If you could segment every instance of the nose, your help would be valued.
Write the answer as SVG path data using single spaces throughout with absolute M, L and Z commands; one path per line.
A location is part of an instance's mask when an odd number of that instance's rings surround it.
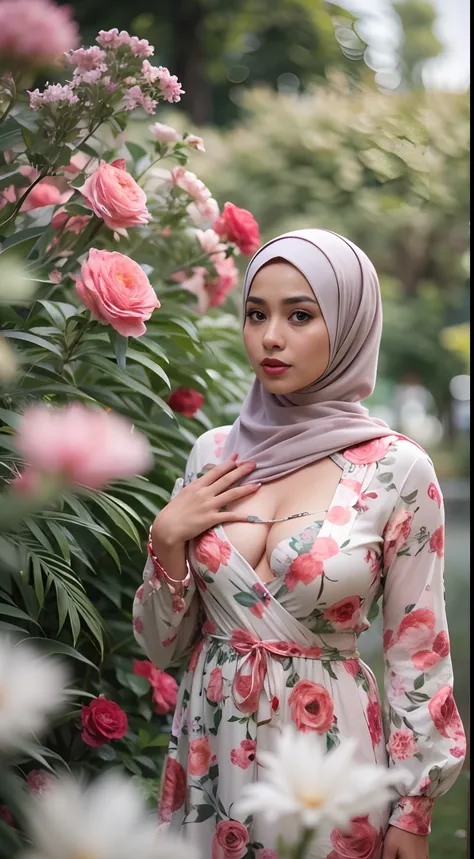
M 280 350 L 284 349 L 285 345 L 283 330 L 277 319 L 273 319 L 268 322 L 263 331 L 262 344 L 265 350 L 272 350 L 276 349 Z

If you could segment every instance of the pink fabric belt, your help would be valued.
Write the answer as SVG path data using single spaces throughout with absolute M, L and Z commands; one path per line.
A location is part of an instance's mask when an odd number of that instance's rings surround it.
M 354 633 L 328 634 L 325 639 L 334 639 L 334 646 L 337 642 L 338 647 L 333 646 L 324 641 L 325 647 L 317 645 L 305 647 L 291 641 L 263 640 L 253 637 L 247 630 L 235 629 L 230 637 L 206 633 L 206 637 L 230 645 L 238 655 L 247 656 L 235 673 L 232 688 L 233 699 L 238 709 L 246 713 L 253 713 L 257 711 L 260 697 L 268 670 L 268 654 L 282 658 L 293 657 L 300 657 L 324 661 L 344 661 L 350 659 L 358 659 L 360 655 L 355 646 L 356 638 Z

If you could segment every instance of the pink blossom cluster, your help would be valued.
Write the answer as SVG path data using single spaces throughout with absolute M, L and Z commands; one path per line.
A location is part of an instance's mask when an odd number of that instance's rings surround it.
M 108 67 L 105 61 L 107 53 L 95 45 L 89 48 L 81 48 L 67 55 L 67 61 L 71 64 L 76 66 L 73 73 L 73 78 L 72 85 L 76 86 L 81 83 L 92 84 L 97 82 L 101 77 L 103 73 L 108 71 Z
M 183 138 L 176 129 L 171 126 L 157 122 L 148 127 L 155 142 L 170 144 L 179 143 L 190 146 L 198 151 L 205 152 L 204 142 L 202 138 L 193 134 L 186 134 Z
M 47 85 L 42 93 L 38 88 L 33 91 L 27 91 L 30 99 L 30 108 L 35 111 L 44 107 L 44 105 L 58 105 L 62 103 L 71 104 L 79 103 L 79 97 L 75 94 L 71 84 L 61 85 L 57 83 L 52 85 Z
M 194 266 L 189 275 L 186 271 L 177 272 L 172 278 L 184 288 L 196 296 L 198 305 L 198 312 L 205 313 L 211 307 L 221 306 L 225 301 L 228 295 L 236 286 L 238 279 L 238 270 L 232 257 L 227 255 L 227 246 L 220 241 L 220 237 L 211 228 L 205 231 L 197 230 L 196 234 L 204 253 L 208 254 L 216 273 L 212 275 L 205 266 Z
M 129 47 L 134 55 L 138 57 L 149 57 L 154 55 L 154 47 L 145 39 L 139 39 L 138 37 L 132 36 L 125 30 L 119 32 L 116 27 L 108 31 L 101 30 L 96 39 L 99 45 L 107 49 L 115 50 L 123 46 Z
M 76 22 L 72 19 L 70 7 L 57 5 L 49 0 L 3 0 L 0 4 L 0 55 L 15 64 L 19 62 L 29 68 L 55 66 L 64 53 L 76 47 L 79 40 L 79 31 Z

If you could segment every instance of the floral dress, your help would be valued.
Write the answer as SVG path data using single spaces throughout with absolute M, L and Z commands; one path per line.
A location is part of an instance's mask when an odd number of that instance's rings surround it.
M 453 678 L 444 602 L 443 575 L 444 519 L 442 498 L 431 461 L 417 445 L 395 434 L 344 451 L 332 458 L 342 467 L 339 484 L 323 521 L 315 521 L 279 544 L 270 558 L 274 579 L 266 585 L 229 541 L 220 524 L 188 544 L 190 571 L 181 597 L 163 577 L 158 578 L 149 559 L 134 604 L 134 634 L 152 662 L 163 669 L 191 654 L 180 687 L 161 790 L 160 821 L 193 843 L 204 859 L 275 859 L 276 827 L 271 829 L 256 815 L 242 820 L 233 808 L 245 785 L 260 778 L 259 751 L 274 748 L 274 738 L 287 722 L 303 732 L 312 732 L 328 751 L 349 736 L 357 738 L 359 760 L 395 769 L 398 799 L 382 813 L 354 818 L 349 834 L 336 829 L 315 841 L 310 853 L 312 859 L 379 859 L 388 823 L 417 834 L 428 834 L 433 801 L 454 783 L 465 757 L 465 736 L 453 697 Z M 383 607 L 385 668 L 385 693 L 382 709 L 374 673 L 359 657 L 356 640 L 368 627 L 379 598 Z M 173 495 L 203 472 L 204 465 L 221 461 L 223 439 L 230 428 L 220 428 L 201 435 L 190 454 L 184 480 L 178 480 Z

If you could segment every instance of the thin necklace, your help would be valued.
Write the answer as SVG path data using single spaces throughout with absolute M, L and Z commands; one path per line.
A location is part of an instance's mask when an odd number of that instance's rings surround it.
M 311 515 L 322 514 L 327 513 L 327 510 L 319 510 L 321 511 L 295 513 L 288 516 L 282 517 L 276 519 L 264 520 L 257 516 L 250 515 L 246 517 L 245 521 L 252 523 L 257 523 L 268 524 L 281 522 L 286 521 L 293 519 Z

